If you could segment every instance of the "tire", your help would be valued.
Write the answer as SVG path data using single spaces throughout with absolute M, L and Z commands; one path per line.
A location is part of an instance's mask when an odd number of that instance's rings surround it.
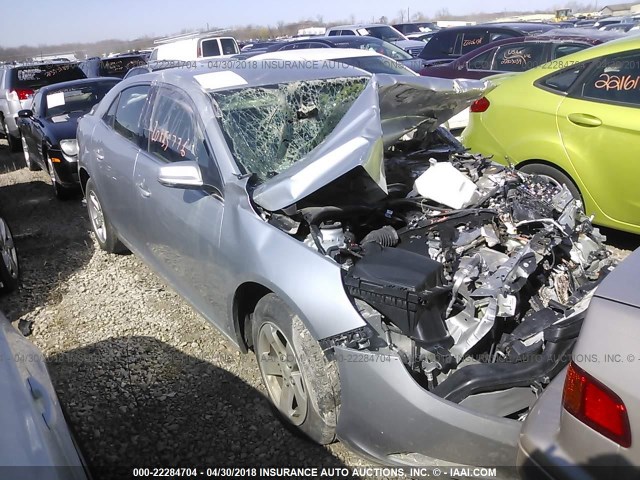
M 15 152 L 19 151 L 21 147 L 21 143 L 19 138 L 14 136 L 10 134 L 8 126 L 5 119 L 3 126 L 8 145 L 11 152 Z
M 2 285 L 0 289 L 3 293 L 7 293 L 16 289 L 19 282 L 20 271 L 18 258 L 12 235 L 8 225 L 1 217 L 0 220 L 0 281 Z
M 560 184 L 566 185 L 574 198 L 579 201 L 583 202 L 581 194 L 572 179 L 556 168 L 545 164 L 531 163 L 533 164 L 528 164 L 519 169 L 522 173 L 535 174 L 548 177 L 554 180 Z
M 67 200 L 74 196 L 77 192 L 77 189 L 72 187 L 67 187 L 60 185 L 56 177 L 55 171 L 51 160 L 47 158 L 48 171 L 54 193 L 57 199 L 62 200 Z M 46 152 L 44 152 L 45 158 L 46 156 Z
M 118 238 L 117 234 L 105 213 L 93 183 L 90 178 L 85 186 L 87 208 L 92 230 L 101 249 L 109 253 L 125 253 L 128 251 Z
M 21 139 L 22 147 L 26 165 L 29 171 L 35 171 L 40 170 L 40 168 L 35 162 L 31 161 L 31 157 L 24 135 L 21 135 Z
M 301 434 L 322 445 L 332 443 L 336 437 L 336 426 L 340 400 L 340 388 L 338 370 L 335 360 L 329 361 L 324 354 L 319 344 L 312 336 L 299 317 L 275 294 L 268 294 L 258 302 L 252 319 L 253 345 L 263 382 L 267 390 L 269 399 L 277 415 L 290 430 Z M 285 392 L 296 392 L 290 395 Z

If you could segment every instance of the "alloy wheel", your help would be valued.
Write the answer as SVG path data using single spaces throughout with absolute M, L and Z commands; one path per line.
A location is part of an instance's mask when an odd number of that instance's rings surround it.
M 88 195 L 87 204 L 90 218 L 94 232 L 101 243 L 106 242 L 106 237 L 107 235 L 103 211 L 99 200 L 95 192 L 91 190 Z
M 307 415 L 308 403 L 305 383 L 295 354 L 289 341 L 280 328 L 270 322 L 266 322 L 261 326 L 256 347 L 257 358 L 263 378 L 271 399 L 280 412 L 293 424 L 297 426 L 303 423 Z

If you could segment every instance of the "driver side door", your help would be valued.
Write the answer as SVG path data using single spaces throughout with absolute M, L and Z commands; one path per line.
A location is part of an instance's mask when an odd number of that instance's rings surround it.
M 145 117 L 145 141 L 135 166 L 134 181 L 136 188 L 136 212 L 144 237 L 144 247 L 145 256 L 155 269 L 182 295 L 203 314 L 216 323 L 225 315 L 220 271 L 221 267 L 220 237 L 224 206 L 223 187 L 216 161 L 204 135 L 204 131 L 194 104 L 185 92 L 172 86 L 160 86 L 153 94 L 154 101 L 152 109 Z M 158 182 L 159 167 L 180 161 L 194 161 L 198 163 L 206 187 L 190 188 L 169 187 Z

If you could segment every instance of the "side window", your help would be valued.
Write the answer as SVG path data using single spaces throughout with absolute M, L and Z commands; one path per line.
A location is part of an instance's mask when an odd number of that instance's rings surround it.
M 222 48 L 222 54 L 225 55 L 230 55 L 239 53 L 236 42 L 232 39 L 228 38 L 224 38 L 219 40 Z
M 597 62 L 593 71 L 589 73 L 576 94 L 580 97 L 608 102 L 619 103 L 635 106 L 640 106 L 640 51 L 635 53 L 623 55 L 619 54 L 601 59 Z
M 520 72 L 528 70 L 544 63 L 544 56 L 545 44 L 541 43 L 529 42 L 531 43 L 521 44 L 517 46 L 511 45 L 507 45 L 499 47 L 495 57 L 493 69 L 497 71 L 508 72 Z
M 340 30 L 333 30 L 329 32 L 328 36 L 339 36 L 340 34 Z
M 581 51 L 589 46 L 585 44 L 560 44 L 553 46 L 551 59 L 556 59 Z
M 113 127 L 113 122 L 118 104 L 120 96 L 117 96 L 110 106 L 106 113 L 104 115 L 102 119 L 108 126 Z
M 539 80 L 535 85 L 548 89 L 553 90 L 559 93 L 567 93 L 572 86 L 589 65 L 588 62 L 563 69 Z
M 204 133 L 197 119 L 197 115 L 191 102 L 185 94 L 175 89 L 161 88 L 158 92 L 151 117 L 148 150 L 150 154 L 163 161 L 169 162 L 188 161 L 195 161 L 199 164 L 205 181 L 216 186 L 221 187 L 220 175 L 210 150 L 207 144 Z
M 484 52 L 480 54 L 468 61 L 467 65 L 467 69 L 472 70 L 492 70 L 493 57 L 497 49 L 493 48 Z
M 203 57 L 216 56 L 220 56 L 220 50 L 217 39 L 211 39 L 209 40 L 203 40 L 201 43 L 202 55 Z
M 354 31 L 350 30 L 342 30 L 341 33 L 341 35 L 356 35 L 356 33 Z
M 142 112 L 149 93 L 149 85 L 139 85 L 127 89 L 121 92 L 118 102 L 113 121 L 113 129 L 124 137 L 138 144 L 142 136 L 141 119 Z
M 472 51 L 486 43 L 487 37 L 486 32 L 479 32 L 477 33 L 470 33 L 462 34 L 461 43 L 461 47 L 460 54 L 463 55 Z

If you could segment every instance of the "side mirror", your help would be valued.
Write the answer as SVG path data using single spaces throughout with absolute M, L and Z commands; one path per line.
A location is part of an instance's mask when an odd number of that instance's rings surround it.
M 23 109 L 25 110 L 20 110 L 18 113 L 18 117 L 21 118 L 29 118 L 33 116 L 33 111 L 29 109 Z
M 183 161 L 160 166 L 158 174 L 158 182 L 167 187 L 187 189 L 195 189 L 202 188 L 204 184 L 199 166 L 196 161 Z

